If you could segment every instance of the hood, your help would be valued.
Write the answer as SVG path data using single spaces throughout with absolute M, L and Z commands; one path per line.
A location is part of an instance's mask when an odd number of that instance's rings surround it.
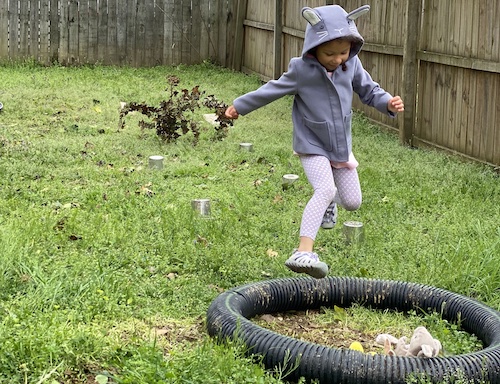
M 350 52 L 349 59 L 358 54 L 364 42 L 364 40 L 358 31 L 355 22 L 358 17 L 369 11 L 370 5 L 365 5 L 349 13 L 341 7 L 337 5 L 330 5 L 315 8 L 305 7 L 302 10 L 302 16 L 306 19 L 308 23 L 306 27 L 304 43 L 302 54 L 303 58 L 309 51 L 324 43 L 339 38 L 350 38 L 354 40 Z

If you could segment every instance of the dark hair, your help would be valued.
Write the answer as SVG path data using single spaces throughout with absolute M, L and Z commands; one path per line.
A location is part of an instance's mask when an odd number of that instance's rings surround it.
M 323 44 L 325 44 L 333 40 L 342 40 L 347 41 L 351 43 L 351 49 L 354 44 L 358 44 L 362 42 L 363 41 L 358 38 L 353 36 L 344 36 L 346 37 L 342 37 L 335 39 L 330 40 L 319 45 L 315 47 L 307 52 L 317 58 L 316 54 L 317 48 Z M 341 63 L 342 71 L 347 71 L 347 66 L 345 63 Z

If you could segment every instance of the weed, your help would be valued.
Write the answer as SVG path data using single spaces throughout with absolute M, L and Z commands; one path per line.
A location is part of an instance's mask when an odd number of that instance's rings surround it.
M 201 107 L 200 100 L 205 92 L 200 90 L 198 85 L 189 90 L 184 88 L 180 92 L 175 89 L 180 84 L 180 80 L 177 76 L 171 75 L 167 77 L 169 98 L 160 102 L 158 107 L 150 106 L 144 103 L 139 103 L 133 102 L 125 104 L 120 113 L 120 128 L 124 128 L 126 115 L 133 112 L 139 112 L 154 121 L 150 122 L 142 120 L 138 123 L 141 129 L 155 129 L 158 136 L 167 142 L 173 142 L 182 135 L 185 135 L 191 132 L 193 136 L 193 143 L 197 144 L 200 134 L 199 125 L 194 118 L 193 113 Z M 215 139 L 220 140 L 226 137 L 228 132 L 228 127 L 233 125 L 232 121 L 224 116 L 227 105 L 223 102 L 218 101 L 214 95 L 210 95 L 204 99 L 203 104 L 216 112 Z

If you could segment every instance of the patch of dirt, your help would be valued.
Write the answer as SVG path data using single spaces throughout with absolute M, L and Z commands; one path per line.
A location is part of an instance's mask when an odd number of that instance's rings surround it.
M 321 313 L 320 310 L 309 310 L 305 311 L 290 311 L 282 313 L 266 314 L 258 316 L 252 319 L 255 324 L 283 335 L 291 337 L 300 340 L 314 343 L 337 349 L 348 349 L 352 342 L 359 342 L 363 347 L 365 353 L 376 353 L 383 354 L 383 348 L 375 342 L 376 335 L 365 333 L 357 329 L 351 328 L 345 324 L 339 321 L 326 323 L 318 321 L 318 317 Z
M 151 336 L 158 339 L 165 346 L 169 349 L 176 344 L 190 342 L 197 342 L 202 339 L 205 332 L 202 319 L 200 318 L 195 324 L 185 324 L 181 322 L 174 322 L 174 321 L 153 327 L 151 331 L 152 332 Z

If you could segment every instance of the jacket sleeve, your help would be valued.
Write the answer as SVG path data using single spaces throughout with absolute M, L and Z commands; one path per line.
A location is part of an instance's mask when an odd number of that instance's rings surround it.
M 256 90 L 243 95 L 234 100 L 233 104 L 237 112 L 241 115 L 245 115 L 286 95 L 293 95 L 297 93 L 296 90 L 296 72 L 294 69 L 293 61 L 296 59 L 292 59 L 288 67 L 288 70 L 278 79 L 269 81 Z
M 393 96 L 380 87 L 378 83 L 374 82 L 370 75 L 363 67 L 361 62 L 357 56 L 355 58 L 355 65 L 356 65 L 353 82 L 353 89 L 358 95 L 362 103 L 373 107 L 382 113 L 393 117 L 396 115 L 389 111 L 387 107 L 389 101 Z

